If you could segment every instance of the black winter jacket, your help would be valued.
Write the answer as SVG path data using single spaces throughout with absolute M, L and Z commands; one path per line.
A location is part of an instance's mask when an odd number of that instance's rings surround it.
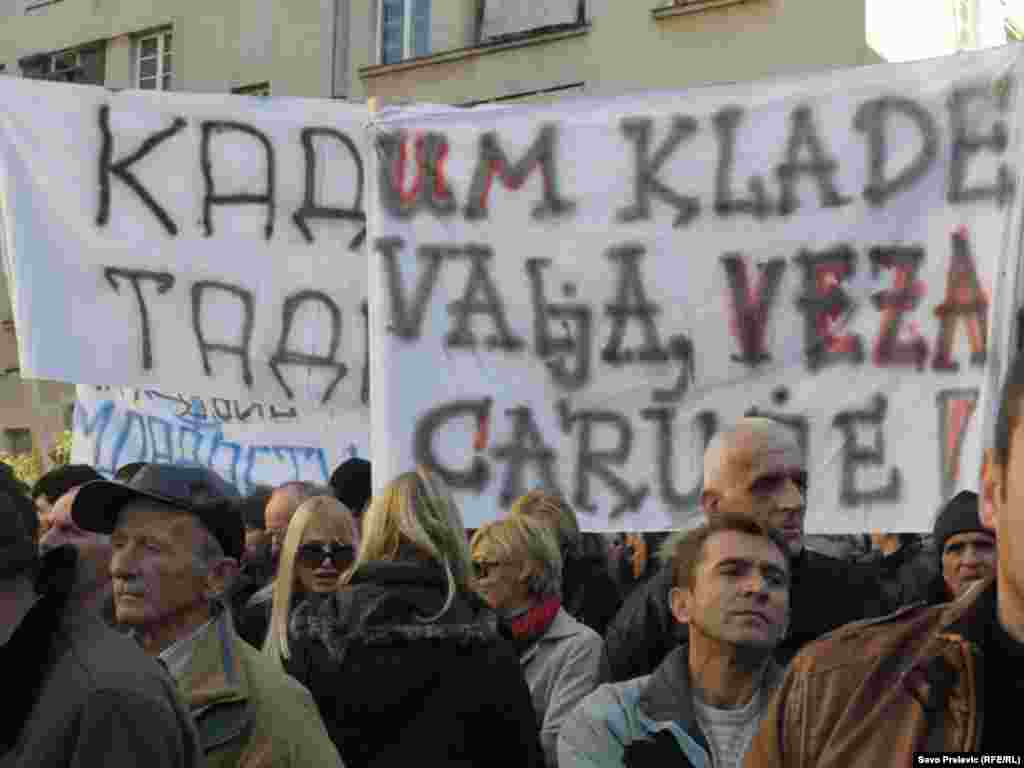
M 662 567 L 648 580 L 635 588 L 609 625 L 605 634 L 602 658 L 601 682 L 619 682 L 652 673 L 673 648 L 687 636 L 686 627 L 676 622 L 669 609 L 669 592 L 672 587 L 673 571 L 672 567 Z
M 926 547 L 919 538 L 905 544 L 893 554 L 886 556 L 870 556 L 864 560 L 865 565 L 874 569 L 885 599 L 887 614 L 918 602 L 945 602 L 945 599 L 935 600 L 933 593 L 933 586 L 937 577 L 941 578 L 938 567 L 939 560 L 933 549 Z
M 0 768 L 58 768 L 103 766 L 113 768 L 202 768 L 203 760 L 198 733 L 172 679 L 130 639 L 109 629 L 98 617 L 70 598 L 77 572 L 77 551 L 67 544 L 44 554 L 36 588 L 41 596 L 0 650 L 5 682 L 4 716 L 0 722 Z
M 436 614 L 444 604 L 447 588 L 444 571 L 433 565 L 397 562 L 373 562 L 358 569 L 348 586 L 324 601 L 302 603 L 292 614 L 290 629 L 291 658 L 285 661 L 286 669 L 312 692 L 329 732 L 348 768 L 380 768 L 409 765 L 451 768 L 490 765 L 496 762 L 527 768 L 544 766 L 532 701 L 516 655 L 499 632 L 495 614 L 474 595 L 458 595 L 440 620 L 428 623 L 420 618 Z
M 622 598 L 618 587 L 608 570 L 606 558 L 599 556 L 566 558 L 563 568 L 563 582 L 562 586 L 563 606 L 569 614 L 602 636 L 622 605 Z
M 863 619 L 879 617 L 888 613 L 886 599 L 875 570 L 870 567 L 829 557 L 805 548 L 802 554 L 791 562 L 793 567 L 790 605 L 791 620 L 789 633 L 776 651 L 775 660 L 785 667 L 803 646 L 845 624 Z

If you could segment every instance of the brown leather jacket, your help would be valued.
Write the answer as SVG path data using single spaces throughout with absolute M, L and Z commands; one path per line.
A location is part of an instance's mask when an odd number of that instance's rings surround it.
M 846 625 L 807 647 L 793 660 L 747 754 L 744 768 L 783 766 L 790 768 L 868 768 L 911 765 L 915 751 L 977 751 L 981 734 L 981 647 L 987 623 L 995 617 L 995 585 L 991 580 L 974 586 L 957 601 L 932 607 L 915 605 L 885 617 Z

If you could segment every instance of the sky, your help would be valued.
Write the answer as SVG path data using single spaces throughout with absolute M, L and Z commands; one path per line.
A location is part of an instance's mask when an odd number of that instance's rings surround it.
M 1024 0 L 1002 0 L 1008 16 L 1019 26 L 1024 22 Z

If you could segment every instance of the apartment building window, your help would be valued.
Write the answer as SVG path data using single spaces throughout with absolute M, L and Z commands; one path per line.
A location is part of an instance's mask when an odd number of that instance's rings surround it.
M 269 82 L 265 82 L 233 88 L 231 94 L 264 97 L 270 97 L 270 86 Z
M 172 33 L 170 29 L 138 38 L 137 43 L 136 85 L 139 89 L 154 90 L 171 90 L 173 68 L 172 61 Z
M 381 36 L 381 63 L 386 64 L 394 63 L 406 59 L 430 54 L 430 0 L 380 0 L 381 16 L 380 22 Z
M 482 10 L 480 21 L 480 42 L 489 42 L 523 35 L 555 30 L 582 25 L 585 21 L 585 0 L 547 0 L 547 2 L 507 2 L 507 0 L 481 0 Z
M 25 0 L 24 5 L 24 12 L 27 14 L 37 11 L 49 6 L 54 5 L 62 1 L 63 0 Z
M 99 44 L 59 52 L 40 54 L 23 59 L 19 62 L 24 78 L 39 79 L 95 85 L 103 85 L 105 73 L 105 45 Z
M 30 429 L 20 428 L 8 428 L 4 430 L 4 447 L 6 451 L 11 454 L 24 454 L 31 453 L 32 449 L 32 438 Z

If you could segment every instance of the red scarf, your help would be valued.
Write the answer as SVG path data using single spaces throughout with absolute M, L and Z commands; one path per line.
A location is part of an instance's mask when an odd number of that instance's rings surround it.
M 561 608 L 561 599 L 557 594 L 539 602 L 530 607 L 525 613 L 511 620 L 508 625 L 517 644 L 521 642 L 529 642 L 543 635 L 548 629 Z

